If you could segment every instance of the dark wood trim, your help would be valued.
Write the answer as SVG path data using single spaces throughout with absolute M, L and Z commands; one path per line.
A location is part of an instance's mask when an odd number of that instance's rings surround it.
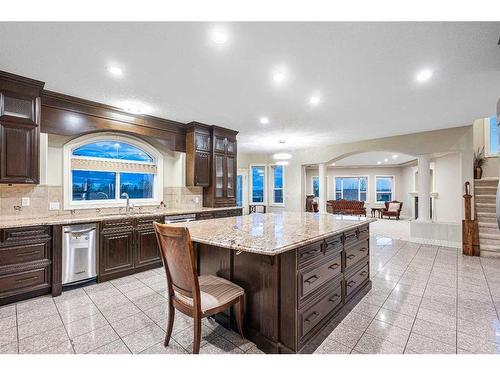
M 62 244 L 63 238 L 62 229 L 62 225 L 56 225 L 52 227 L 52 292 L 52 296 L 55 297 L 61 295 L 62 291 Z

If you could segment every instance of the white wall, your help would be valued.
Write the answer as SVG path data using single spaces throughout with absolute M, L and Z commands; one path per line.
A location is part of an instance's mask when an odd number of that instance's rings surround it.
M 462 212 L 461 208 L 463 199 L 462 198 L 463 192 L 461 178 L 458 172 L 460 167 L 460 156 L 457 154 L 450 154 L 434 159 L 435 171 L 435 189 L 438 195 L 435 201 L 435 220 L 441 222 L 461 223 L 462 217 Z

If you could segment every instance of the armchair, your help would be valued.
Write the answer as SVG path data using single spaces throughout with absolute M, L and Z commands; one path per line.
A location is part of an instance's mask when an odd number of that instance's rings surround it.
M 398 220 L 399 220 L 401 211 L 402 209 L 403 202 L 395 201 L 396 200 L 388 202 L 388 201 L 384 202 L 384 206 L 381 211 L 381 215 L 383 219 L 384 216 L 390 217 L 394 217 Z

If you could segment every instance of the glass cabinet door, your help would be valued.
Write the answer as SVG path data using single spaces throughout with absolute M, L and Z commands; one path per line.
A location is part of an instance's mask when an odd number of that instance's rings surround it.
M 234 158 L 232 157 L 228 157 L 226 158 L 227 168 L 227 186 L 226 184 L 227 190 L 227 197 L 234 197 L 235 195 L 235 189 L 234 182 L 235 184 L 234 167 Z
M 215 137 L 215 151 L 224 152 L 225 150 L 225 146 L 226 140 L 225 138 Z
M 0 115 L 10 116 L 19 118 L 24 119 L 28 119 L 34 122 L 34 100 L 31 98 L 26 98 L 11 96 L 8 94 L 1 94 L 0 101 Z
M 235 153 L 235 142 L 230 140 L 228 140 L 227 143 L 227 152 L 233 154 Z
M 224 156 L 220 155 L 215 155 L 215 196 L 218 198 L 222 198 L 224 195 L 223 190 L 224 192 L 224 165 L 223 167 Z
M 195 146 L 197 150 L 208 151 L 210 151 L 210 138 L 208 135 L 202 134 L 196 134 L 196 142 L 195 140 L 196 145 Z

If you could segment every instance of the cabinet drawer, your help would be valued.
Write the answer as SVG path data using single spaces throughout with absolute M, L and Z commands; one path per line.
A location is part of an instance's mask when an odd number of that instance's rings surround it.
M 196 220 L 200 220 L 213 219 L 213 213 L 209 212 L 204 212 L 206 213 L 200 213 L 196 214 Z
M 137 221 L 137 227 L 146 228 L 153 228 L 153 222 L 163 223 L 164 219 L 164 216 L 155 216 L 157 217 L 152 217 L 138 218 Z
M 303 267 L 315 261 L 323 256 L 322 247 L 322 242 L 317 242 L 298 249 L 298 261 L 299 267 Z
M 358 229 L 358 238 L 361 239 L 365 239 L 369 238 L 369 225 L 366 225 L 359 228 Z
M 45 259 L 48 259 L 48 246 L 44 243 L 37 243 L 39 244 L 19 245 L 15 247 L 0 248 L 0 266 L 22 263 Z
M 350 296 L 350 295 L 358 289 L 369 277 L 369 264 L 366 264 L 366 265 L 362 267 L 346 278 L 346 297 Z
M 325 255 L 328 255 L 336 252 L 340 252 L 341 251 L 343 247 L 342 238 L 342 234 L 340 234 L 327 238 L 325 241 L 324 247 Z
M 299 298 L 301 299 L 318 288 L 318 287 L 322 285 L 327 281 L 341 274 L 341 252 L 336 255 L 327 259 L 326 258 L 306 269 L 299 271 L 298 279 L 299 291 Z
M 48 267 L 45 268 L 37 269 L 0 276 L 0 296 L 7 294 L 21 293 L 23 289 L 32 288 L 36 286 L 49 286 L 49 276 Z
M 32 226 L 34 227 L 11 228 L 1 230 L 1 241 L 3 245 L 7 245 L 10 243 L 17 243 L 26 242 L 43 239 L 51 239 L 49 226 Z
M 308 333 L 319 323 L 342 303 L 342 291 L 341 284 L 339 281 L 333 290 L 332 288 L 311 306 L 306 308 L 299 312 L 299 332 L 300 338 L 304 337 Z
M 352 229 L 354 230 L 346 231 L 344 234 L 344 246 L 347 246 L 351 244 L 356 242 L 358 239 L 357 229 Z
M 369 255 L 369 240 L 367 239 L 359 242 L 345 249 L 345 268 L 346 270 Z
M 130 219 L 109 220 L 102 223 L 102 230 L 105 231 L 119 231 L 123 230 L 124 231 L 131 230 L 131 227 L 132 229 L 134 224 L 133 222 L 133 218 L 128 218 Z

